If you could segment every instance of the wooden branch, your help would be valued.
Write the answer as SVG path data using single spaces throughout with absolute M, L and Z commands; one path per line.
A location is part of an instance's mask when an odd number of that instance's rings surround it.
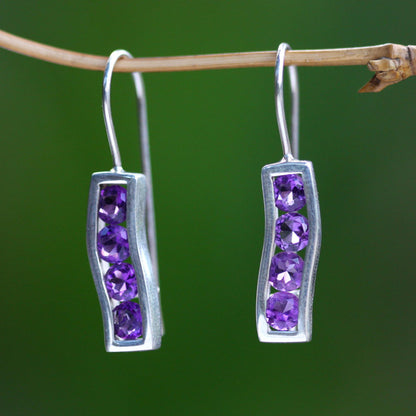
M 416 74 L 416 46 L 405 46 L 394 44 L 385 44 L 376 46 L 352 48 L 317 50 L 294 50 L 286 52 L 285 65 L 309 66 L 334 66 L 367 65 L 370 70 L 377 72 L 371 80 L 359 92 L 377 92 L 390 85 Z M 115 71 L 122 72 L 132 72 L 136 71 L 145 72 L 188 71 L 211 69 L 240 68 L 247 67 L 273 67 L 275 63 L 276 51 L 262 51 L 258 52 L 229 53 L 219 54 L 127 59 L 120 60 L 116 65 Z M 11 51 L 42 60 L 62 65 L 85 69 L 103 71 L 107 60 L 105 56 L 90 55 L 49 46 L 7 33 L 0 30 L 0 46 Z
M 416 46 L 412 46 L 410 45 L 406 47 L 401 45 L 391 44 L 390 47 L 390 54 L 386 57 L 377 59 L 373 59 L 368 62 L 368 68 L 376 73 L 368 83 L 359 90 L 359 92 L 379 92 L 388 86 L 399 82 L 413 75 L 416 75 Z

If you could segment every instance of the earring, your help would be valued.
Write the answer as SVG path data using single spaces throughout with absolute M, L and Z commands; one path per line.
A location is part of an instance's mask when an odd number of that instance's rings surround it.
M 284 109 L 283 88 L 284 58 L 287 49 L 291 49 L 288 44 L 282 42 L 277 51 L 275 74 L 275 93 L 277 121 L 284 155 L 280 162 L 264 166 L 261 173 L 265 213 L 265 235 L 258 280 L 256 308 L 257 331 L 260 342 L 306 342 L 311 340 L 312 330 L 312 312 L 315 281 L 321 241 L 321 226 L 318 196 L 312 163 L 298 160 L 299 114 L 299 97 L 297 71 L 296 66 L 289 66 L 289 70 L 292 99 L 292 132 L 293 156 L 289 138 Z M 298 253 L 306 248 L 303 258 Z M 307 211 L 299 214 L 300 210 Z
M 140 130 L 141 155 L 144 174 L 125 172 L 122 167 L 120 154 L 111 113 L 110 92 L 113 69 L 118 59 L 124 56 L 133 58 L 129 51 L 117 50 L 110 55 L 104 72 L 103 93 L 103 110 L 106 130 L 114 165 L 112 171 L 93 173 L 89 193 L 87 228 L 87 247 L 89 260 L 102 312 L 106 348 L 107 352 L 151 350 L 160 348 L 163 328 L 160 304 L 153 200 L 146 103 L 143 80 L 139 72 L 132 73 L 136 92 Z

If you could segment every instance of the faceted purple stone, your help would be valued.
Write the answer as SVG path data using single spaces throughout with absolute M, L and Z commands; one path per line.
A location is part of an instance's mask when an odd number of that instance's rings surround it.
M 139 338 L 142 334 L 142 319 L 140 307 L 138 304 L 130 301 L 126 301 L 119 304 L 113 311 L 114 327 L 115 335 L 119 338 L 123 340 L 133 340 Z
M 296 211 L 302 208 L 306 204 L 302 178 L 297 175 L 293 174 L 279 176 L 274 179 L 274 186 L 275 204 L 278 209 L 288 212 Z
M 105 227 L 98 233 L 97 238 L 97 243 L 98 253 L 101 258 L 106 261 L 110 263 L 114 263 L 125 260 L 129 257 L 129 247 L 127 234 L 127 230 L 123 227 L 119 225 L 110 225 Z
M 270 296 L 267 301 L 266 310 L 266 319 L 268 324 L 273 328 L 280 331 L 288 331 L 297 326 L 298 322 L 298 314 L 299 310 L 298 299 L 295 295 L 287 292 L 277 292 Z
M 279 248 L 285 251 L 301 251 L 308 243 L 309 226 L 307 218 L 297 213 L 286 213 L 277 219 L 276 224 L 276 229 L 275 242 Z
M 124 301 L 132 299 L 136 297 L 138 292 L 136 278 L 134 269 L 131 264 L 118 262 L 109 268 L 104 277 L 105 284 L 110 297 L 119 301 Z
M 270 268 L 269 279 L 270 284 L 276 289 L 282 291 L 292 291 L 298 289 L 301 284 L 304 261 L 300 256 L 292 252 L 282 252 L 275 255 L 272 259 Z
M 126 190 L 124 187 L 117 185 L 113 185 L 109 186 L 106 186 L 100 190 L 99 206 L 99 210 L 98 214 L 100 219 L 109 224 L 118 224 L 124 222 L 126 219 Z

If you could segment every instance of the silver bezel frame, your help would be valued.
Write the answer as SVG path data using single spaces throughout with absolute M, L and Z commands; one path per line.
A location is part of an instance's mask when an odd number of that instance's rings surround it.
M 152 350 L 157 349 L 161 346 L 162 326 L 158 282 L 152 271 L 152 266 L 146 234 L 145 207 L 146 195 L 146 179 L 143 174 L 120 172 L 99 172 L 92 175 L 89 194 L 87 228 L 87 247 L 89 260 L 102 312 L 104 331 L 105 345 L 107 352 L 122 352 Z M 136 340 L 120 340 L 115 338 L 112 309 L 117 303 L 109 298 L 104 282 L 104 275 L 110 264 L 99 258 L 97 247 L 97 235 L 99 227 L 103 223 L 98 217 L 98 209 L 99 195 L 101 186 L 110 184 L 127 185 L 127 210 L 126 227 L 128 235 L 131 262 L 135 270 L 138 287 L 138 296 L 143 322 L 143 332 L 142 337 Z
M 318 264 L 321 240 L 321 222 L 318 195 L 312 162 L 307 161 L 285 161 L 264 166 L 261 173 L 265 214 L 265 234 L 258 280 L 256 308 L 256 318 L 259 341 L 273 343 L 306 342 L 311 340 L 312 334 L 312 323 L 313 301 L 316 273 Z M 274 199 L 273 178 L 284 174 L 298 174 L 302 176 L 305 193 L 307 213 L 309 225 L 309 238 L 304 260 L 304 267 L 301 286 L 299 293 L 299 313 L 297 329 L 293 331 L 278 331 L 270 328 L 266 320 L 266 302 L 271 293 L 268 279 L 271 260 L 275 252 L 275 222 L 279 215 Z

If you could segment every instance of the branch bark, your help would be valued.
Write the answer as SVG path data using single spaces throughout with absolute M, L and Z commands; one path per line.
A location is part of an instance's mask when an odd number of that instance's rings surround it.
M 370 60 L 368 63 L 369 70 L 376 73 L 368 83 L 359 90 L 359 92 L 378 92 L 390 85 L 397 83 L 414 75 L 416 75 L 416 46 L 410 45 L 406 47 L 402 45 L 391 44 L 388 56 L 374 60 Z
M 373 78 L 359 92 L 378 92 L 386 87 L 416 74 L 416 46 L 405 46 L 394 44 L 384 44 L 375 46 L 352 48 L 317 50 L 292 50 L 287 52 L 284 65 L 311 66 L 334 66 L 367 65 L 370 70 L 376 72 Z M 146 72 L 191 71 L 198 70 L 255 67 L 273 67 L 275 63 L 276 51 L 261 51 L 259 52 L 250 52 L 184 56 L 125 59 L 118 61 L 114 71 L 123 72 L 132 72 L 137 71 Z M 107 60 L 105 56 L 90 55 L 54 47 L 29 40 L 0 30 L 0 46 L 11 51 L 38 59 L 62 65 L 91 70 L 103 71 Z

